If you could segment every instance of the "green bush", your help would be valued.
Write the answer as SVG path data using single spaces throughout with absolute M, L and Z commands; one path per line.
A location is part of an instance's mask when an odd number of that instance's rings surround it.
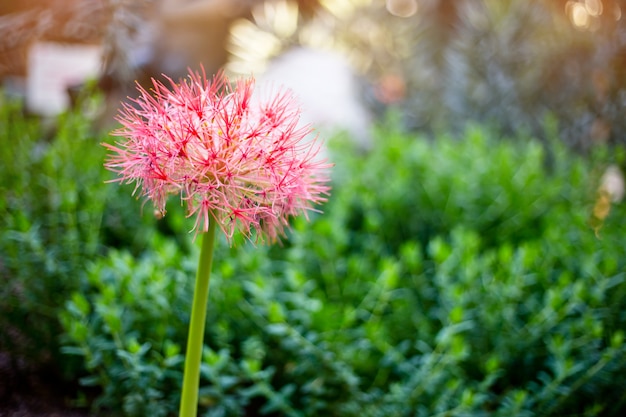
M 621 415 L 626 409 L 626 347 L 624 340 L 626 293 L 626 250 L 623 206 L 615 205 L 598 238 L 589 223 L 596 178 L 593 161 L 582 161 L 554 143 L 552 166 L 547 169 L 545 149 L 532 140 L 495 140 L 485 128 L 473 127 L 460 139 L 441 137 L 434 141 L 408 137 L 385 125 L 379 130 L 376 147 L 367 155 L 360 155 L 343 145 L 333 151 L 336 166 L 333 192 L 323 214 L 293 221 L 293 231 L 283 245 L 257 247 L 239 240 L 233 249 L 218 241 L 212 278 L 200 393 L 201 413 L 207 416 L 266 415 L 307 416 L 432 416 Z M 170 235 L 155 235 L 140 258 L 123 248 L 94 259 L 62 315 L 66 353 L 82 358 L 88 375 L 82 382 L 102 389 L 96 405 L 130 416 L 175 415 L 178 404 L 192 280 L 198 252 L 189 235 Z M 188 226 L 180 210 L 167 213 L 172 228 Z M 135 217 L 136 211 L 117 215 Z
M 62 116 L 52 138 L 37 120 L 22 117 L 20 104 L 0 98 L 0 138 L 3 150 L 0 155 L 0 268 L 2 279 L 0 290 L 0 328 L 5 329 L 0 334 L 0 346 L 16 355 L 44 361 L 54 359 L 58 350 L 56 340 L 60 327 L 56 316 L 70 292 L 76 289 L 80 283 L 84 260 L 95 255 L 100 249 L 100 228 L 104 211 L 106 187 L 101 180 L 100 167 L 103 153 L 93 145 L 97 142 L 88 130 L 88 121 L 77 113 Z
M 24 116 L 22 103 L 0 96 L 0 205 L 0 348 L 14 359 L 22 358 L 35 368 L 41 365 L 61 366 L 58 338 L 61 328 L 58 316 L 72 292 L 80 288 L 86 277 L 86 263 L 106 253 L 108 247 L 124 247 L 137 253 L 151 237 L 154 223 L 152 216 L 140 216 L 140 203 L 128 197 L 128 187 L 114 187 L 104 182 L 110 179 L 101 165 L 106 151 L 98 143 L 104 139 L 90 128 L 93 116 L 100 103 L 100 99 L 86 94 L 78 108 L 61 116 L 51 124 L 43 123 L 37 118 Z M 122 211 L 135 214 L 119 216 Z
M 624 342 L 626 291 L 625 209 L 616 203 L 597 234 L 591 225 L 596 183 L 607 155 L 585 161 L 568 153 L 555 141 L 548 150 L 529 139 L 504 140 L 491 137 L 487 128 L 471 127 L 462 138 L 440 137 L 433 141 L 403 135 L 390 123 L 379 127 L 375 149 L 363 156 L 344 144 L 330 150 L 335 161 L 333 193 L 322 214 L 294 219 L 292 232 L 282 245 L 256 247 L 240 238 L 232 249 L 220 238 L 216 250 L 200 386 L 201 415 L 210 416 L 266 415 L 305 416 L 491 416 L 564 415 L 621 416 L 626 410 L 626 346 Z M 178 405 L 193 279 L 199 253 L 182 210 L 174 204 L 162 221 L 153 220 L 150 207 L 130 197 L 133 187 L 105 183 L 110 177 L 102 167 L 104 153 L 97 136 L 89 131 L 89 119 L 76 112 L 62 116 L 51 136 L 37 121 L 24 118 L 16 104 L 2 100 L 0 135 L 7 151 L 0 153 L 0 276 L 0 348 L 33 363 L 53 363 L 86 386 L 94 408 L 125 416 L 175 416 Z M 89 110 L 89 101 L 78 112 Z

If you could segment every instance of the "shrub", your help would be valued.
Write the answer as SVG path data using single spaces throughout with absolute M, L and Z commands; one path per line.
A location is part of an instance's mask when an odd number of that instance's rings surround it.
M 574 157 L 555 143 L 553 168 L 547 169 L 545 150 L 532 140 L 494 140 L 485 128 L 471 127 L 462 140 L 442 137 L 433 142 L 406 136 L 383 125 L 375 149 L 363 156 L 339 145 L 333 154 L 337 164 L 333 193 L 323 215 L 294 220 L 293 231 L 282 246 L 256 247 L 240 240 L 230 249 L 223 240 L 218 243 L 212 278 L 200 397 L 202 415 L 372 416 L 489 415 L 621 415 L 626 408 L 620 387 L 625 385 L 624 307 L 626 300 L 623 207 L 615 205 L 598 238 L 589 224 L 595 177 L 591 162 Z M 80 289 L 72 295 L 63 314 L 65 351 L 83 358 L 88 375 L 82 382 L 102 388 L 96 404 L 129 416 L 174 414 L 177 405 L 192 278 L 198 252 L 188 236 L 153 238 L 142 257 L 132 257 L 124 247 L 94 260 Z M 184 224 L 180 210 L 167 213 L 171 224 Z
M 76 113 L 63 115 L 51 139 L 37 120 L 22 117 L 20 104 L 0 97 L 0 139 L 3 144 L 0 161 L 0 268 L 2 278 L 0 312 L 0 346 L 10 351 L 17 357 L 24 356 L 33 361 L 58 359 L 57 337 L 60 327 L 56 315 L 71 291 L 77 289 L 81 279 L 84 260 L 95 255 L 100 249 L 100 227 L 106 199 L 106 189 L 101 180 L 99 165 L 103 153 L 94 147 L 95 139 L 88 129 L 88 121 Z
M 102 166 L 105 151 L 99 144 L 103 137 L 89 127 L 100 102 L 99 97 L 85 94 L 77 108 L 48 124 L 24 114 L 22 103 L 0 96 L 0 142 L 4 145 L 0 157 L 0 289 L 0 349 L 14 359 L 24 358 L 34 368 L 44 365 L 56 368 L 68 362 L 60 359 L 58 335 L 61 331 L 58 315 L 72 292 L 78 290 L 86 278 L 86 264 L 106 252 L 108 247 L 124 247 L 138 254 L 154 232 L 152 216 L 140 216 L 140 203 L 127 197 L 117 198 L 118 190 L 104 183 L 109 177 Z M 119 216 L 119 212 L 132 212 L 135 217 Z

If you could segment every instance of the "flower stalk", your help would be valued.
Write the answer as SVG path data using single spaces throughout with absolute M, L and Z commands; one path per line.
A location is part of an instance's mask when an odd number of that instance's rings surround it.
M 216 225 L 213 217 L 209 223 L 208 231 L 202 234 L 202 243 L 194 291 L 186 352 L 181 400 L 179 412 L 179 417 L 196 417 L 197 413 L 199 383 L 204 337 L 212 261 L 213 257 Z

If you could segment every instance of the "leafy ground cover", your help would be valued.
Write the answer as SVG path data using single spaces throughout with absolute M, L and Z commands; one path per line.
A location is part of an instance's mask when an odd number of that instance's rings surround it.
M 201 381 L 201 415 L 210 416 L 493 416 L 620 416 L 626 409 L 626 343 L 626 261 L 624 208 L 616 203 L 598 231 L 591 223 L 598 179 L 609 157 L 619 162 L 619 151 L 583 159 L 566 151 L 555 138 L 545 146 L 529 138 L 496 138 L 483 126 L 469 127 L 461 137 L 424 138 L 400 132 L 391 120 L 378 128 L 374 148 L 367 154 L 358 153 L 346 142 L 331 143 L 329 153 L 336 164 L 331 199 L 309 222 L 298 218 L 283 245 L 256 247 L 240 238 L 231 249 L 224 240 L 217 242 Z M 89 132 L 89 100 L 75 113 L 62 116 L 53 134 L 21 115 L 18 105 L 2 101 L 0 184 L 0 350 L 10 358 L 7 373 L 22 363 L 51 373 L 56 380 L 81 384 L 75 392 L 64 393 L 74 406 L 87 407 L 99 415 L 170 416 L 177 412 L 193 274 L 198 254 L 188 220 L 173 200 L 166 217 L 156 221 L 149 206 L 128 197 L 132 189 L 107 184 L 100 141 L 111 139 Z

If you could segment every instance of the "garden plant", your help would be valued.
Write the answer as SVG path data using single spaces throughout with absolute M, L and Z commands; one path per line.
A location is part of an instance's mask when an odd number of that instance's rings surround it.
M 221 229 L 230 242 L 237 230 L 250 239 L 276 241 L 284 232 L 290 217 L 312 209 L 312 204 L 323 202 L 329 189 L 325 184 L 329 179 L 323 171 L 331 166 L 317 157 L 320 148 L 315 139 L 306 139 L 312 132 L 311 126 L 300 126 L 300 109 L 289 91 L 279 91 L 263 101 L 254 92 L 254 79 L 241 79 L 233 86 L 222 72 L 209 81 L 204 74 L 191 72 L 188 79 L 178 84 L 170 79 L 171 89 L 154 79 L 153 95 L 139 86 L 140 97 L 134 101 L 138 107 L 127 104 L 118 119 L 123 127 L 114 133 L 126 139 L 115 145 L 103 143 L 112 153 L 105 164 L 107 168 L 119 174 L 119 182 L 136 183 L 135 191 L 141 187 L 141 195 L 154 202 L 159 216 L 165 216 L 168 194 L 179 194 L 187 209 L 187 216 L 196 218 L 194 230 L 203 234 L 191 313 L 179 417 L 193 417 L 197 416 L 198 390 L 210 277 L 216 228 Z
M 201 416 L 622 416 L 626 408 L 626 341 L 626 258 L 624 206 L 615 201 L 600 224 L 593 214 L 600 177 L 609 163 L 624 164 L 623 150 L 598 147 L 585 157 L 573 153 L 560 141 L 554 120 L 544 120 L 545 141 L 519 135 L 504 139 L 487 125 L 468 125 L 461 134 L 423 137 L 403 130 L 392 114 L 375 129 L 373 148 L 364 154 L 340 136 L 328 141 L 328 156 L 335 165 L 331 176 L 332 196 L 323 207 L 324 213 L 295 218 L 280 245 L 254 245 L 242 233 L 216 234 L 210 300 L 200 357 L 198 407 Z M 0 347 L 18 366 L 25 362 L 34 369 L 52 369 L 59 381 L 79 381 L 81 385 L 71 399 L 76 407 L 88 407 L 96 416 L 176 416 L 179 411 L 196 267 L 202 252 L 202 222 L 196 239 L 189 231 L 194 222 L 176 200 L 168 202 L 167 215 L 158 220 L 144 201 L 129 198 L 135 185 L 114 186 L 103 164 L 108 152 L 101 142 L 115 146 L 115 138 L 89 130 L 98 98 L 87 94 L 77 109 L 58 117 L 54 130 L 23 114 L 19 104 L 2 97 L 0 110 L 0 230 Z

